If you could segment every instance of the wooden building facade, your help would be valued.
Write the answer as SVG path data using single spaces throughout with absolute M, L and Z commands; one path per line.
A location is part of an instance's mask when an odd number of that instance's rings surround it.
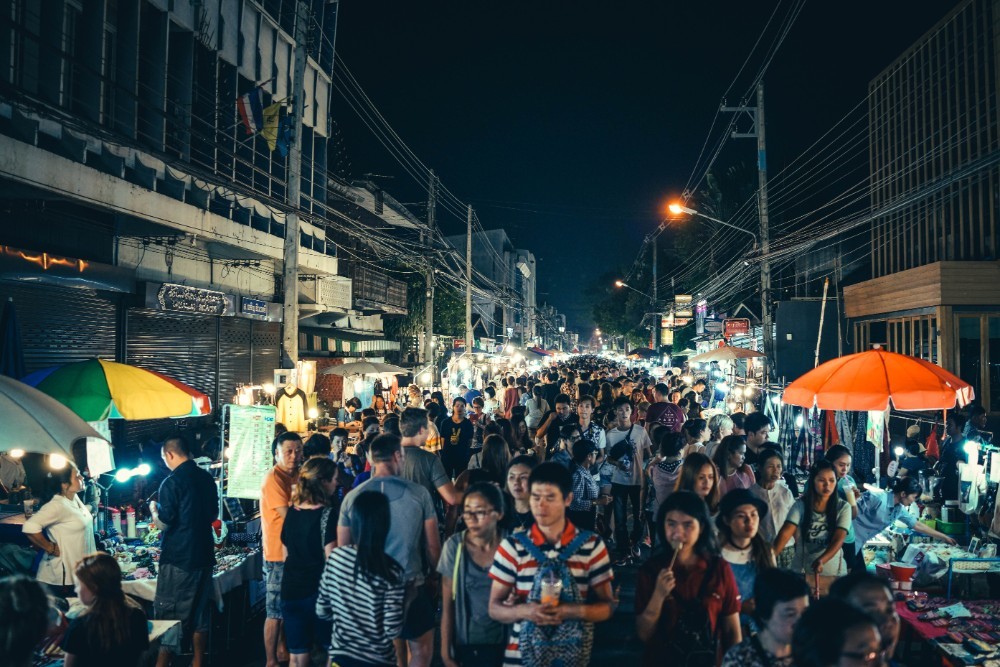
M 924 358 L 951 370 L 976 387 L 977 399 L 991 412 L 1000 412 L 1000 212 L 1000 106 L 997 94 L 1000 87 L 1000 0 L 965 0 L 876 77 L 869 85 L 869 130 L 872 209 L 877 216 L 871 226 L 871 280 L 844 288 L 845 314 L 852 322 L 855 350 L 865 350 L 878 343 L 891 350 Z

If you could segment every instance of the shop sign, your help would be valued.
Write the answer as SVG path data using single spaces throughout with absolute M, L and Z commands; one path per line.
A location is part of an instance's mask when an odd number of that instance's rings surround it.
M 465 344 L 464 338 L 459 339 L 458 337 L 453 340 L 453 349 L 457 349 L 464 348 Z
M 252 317 L 266 318 L 268 314 L 267 302 L 261 300 L 242 297 L 241 300 L 241 314 Z
M 234 300 L 232 296 L 221 292 L 184 285 L 164 283 L 155 292 L 155 305 L 159 310 L 204 314 L 221 316 L 235 314 Z
M 676 304 L 688 304 L 692 303 L 692 296 L 690 295 L 678 294 L 674 296 L 674 300 Z
M 672 346 L 674 341 L 674 333 L 672 329 L 663 328 L 661 331 L 661 340 L 660 344 L 663 346 Z
M 482 337 L 479 341 L 479 349 L 487 351 L 491 351 L 494 349 L 496 341 L 492 338 Z
M 750 320 L 746 318 L 723 319 L 723 337 L 728 338 L 736 336 L 745 336 L 750 334 Z
M 687 325 L 691 322 L 691 318 L 673 318 L 673 327 L 682 327 Z
M 691 309 L 679 309 L 675 311 L 675 316 L 683 318 L 690 318 L 694 315 Z
M 706 319 L 704 323 L 704 333 L 709 334 L 718 334 L 722 333 L 723 329 L 723 323 L 717 320 L 710 320 Z

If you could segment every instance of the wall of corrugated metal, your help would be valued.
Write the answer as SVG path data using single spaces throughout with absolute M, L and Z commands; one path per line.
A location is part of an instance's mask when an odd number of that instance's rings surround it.
M 13 298 L 21 333 L 26 369 L 28 373 L 44 368 L 76 362 L 97 357 L 112 360 L 116 359 L 117 323 L 120 295 L 88 289 L 78 289 L 0 281 L 0 308 L 9 298 Z

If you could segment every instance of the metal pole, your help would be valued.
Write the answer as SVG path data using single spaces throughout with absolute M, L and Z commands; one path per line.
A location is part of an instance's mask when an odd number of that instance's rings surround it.
M 467 228 L 466 251 L 466 288 L 465 311 L 465 350 L 466 354 L 471 353 L 473 345 L 472 316 L 472 230 L 473 210 L 470 204 L 467 209 Z
M 300 233 L 299 220 L 302 150 L 301 120 L 304 107 L 304 82 L 306 63 L 306 43 L 308 6 L 299 0 L 296 4 L 296 12 L 291 132 L 293 140 L 290 148 L 287 185 L 287 201 L 291 211 L 286 216 L 286 223 L 283 253 L 283 345 L 284 355 L 294 366 L 298 359 L 298 272 Z
M 657 268 L 657 235 L 654 235 L 652 242 L 652 291 L 653 311 L 658 312 L 658 294 L 657 277 L 658 273 Z M 651 344 L 650 349 L 659 352 L 659 323 L 654 321 L 651 327 Z
M 429 254 L 429 259 L 425 277 L 426 281 L 425 302 L 424 363 L 429 365 L 431 376 L 431 385 L 433 385 L 436 375 L 436 366 L 434 352 L 433 330 L 434 312 L 434 298 L 435 286 L 433 256 Z M 430 240 L 429 246 L 434 244 L 433 238 L 436 220 L 437 178 L 432 168 L 429 173 L 428 196 L 427 233 Z
M 758 202 L 759 206 L 761 251 L 763 258 L 761 262 L 761 306 L 764 350 L 767 355 L 765 367 L 773 367 L 775 356 L 771 302 L 771 271 L 768 257 L 769 249 L 769 232 L 767 190 L 766 144 L 765 137 L 764 92 L 763 81 L 759 81 L 757 88 L 757 104 L 756 125 L 758 148 L 758 173 L 759 179 Z
M 828 276 L 824 283 L 823 296 L 821 304 L 821 312 L 819 322 L 819 329 L 818 333 L 814 359 L 814 368 L 818 366 L 823 329 L 828 291 L 830 282 Z

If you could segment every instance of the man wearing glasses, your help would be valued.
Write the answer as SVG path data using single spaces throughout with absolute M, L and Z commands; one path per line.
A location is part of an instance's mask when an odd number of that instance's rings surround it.
M 830 587 L 830 596 L 842 599 L 868 614 L 878 624 L 882 651 L 878 655 L 882 660 L 874 664 L 895 665 L 892 659 L 898 643 L 901 625 L 892 594 L 887 581 L 866 572 L 858 571 L 837 580 Z

